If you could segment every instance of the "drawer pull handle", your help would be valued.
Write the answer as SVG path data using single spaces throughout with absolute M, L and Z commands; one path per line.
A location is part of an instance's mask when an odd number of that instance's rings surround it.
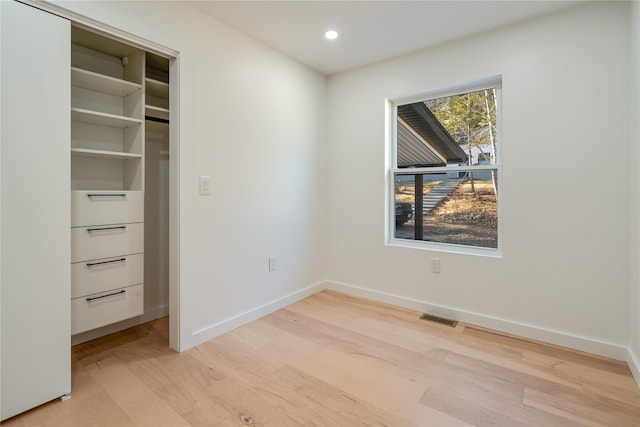
M 95 297 L 88 297 L 87 296 L 86 301 L 90 302 L 94 300 L 100 299 L 112 296 L 123 294 L 127 291 L 123 289 L 120 291 L 108 294 Z
M 126 198 L 126 194 L 122 193 L 117 193 L 119 194 L 87 194 L 87 197 L 91 198 L 94 197 L 121 197 Z
M 126 226 L 117 226 L 113 227 L 107 227 L 93 228 L 89 228 L 88 227 L 87 232 L 100 231 L 107 230 L 126 229 Z
M 88 267 L 105 264 L 118 262 L 122 262 L 126 261 L 126 258 L 119 258 L 121 259 L 117 259 L 106 261 L 96 262 L 90 263 L 86 263 L 87 268 Z

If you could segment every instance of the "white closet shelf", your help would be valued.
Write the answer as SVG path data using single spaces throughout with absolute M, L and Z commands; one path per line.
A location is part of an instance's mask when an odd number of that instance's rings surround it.
M 143 158 L 141 154 L 119 152 L 100 150 L 89 149 L 79 148 L 71 148 L 71 156 L 82 157 L 96 158 L 116 160 L 139 159 Z
M 119 96 L 126 96 L 142 89 L 142 85 L 93 72 L 85 70 L 75 67 L 71 67 L 71 74 L 72 86 L 109 94 Z
M 123 129 L 134 125 L 138 125 L 142 123 L 142 120 L 133 118 L 95 111 L 77 108 L 71 108 L 71 120 L 73 121 L 102 126 L 118 128 L 122 128 Z
M 148 116 L 156 118 L 161 119 L 169 120 L 169 116 L 170 110 L 166 108 L 158 107 L 150 105 L 146 105 L 145 108 L 145 115 Z
M 169 99 L 169 84 L 164 82 L 147 77 L 146 79 L 145 77 L 146 94 L 155 97 L 165 99 Z

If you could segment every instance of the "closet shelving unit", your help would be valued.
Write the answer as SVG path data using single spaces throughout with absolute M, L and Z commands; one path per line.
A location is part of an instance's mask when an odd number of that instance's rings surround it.
M 146 94 L 145 101 L 145 116 L 152 119 L 160 119 L 160 121 L 169 120 L 169 83 L 146 76 L 145 81 Z
M 132 325 L 168 314 L 168 256 L 169 96 L 169 59 L 77 27 L 72 27 L 71 72 L 71 324 L 72 342 L 80 343 Z
M 145 80 L 145 52 L 119 42 L 74 27 L 72 31 L 71 68 L 71 312 L 71 334 L 77 334 L 143 314 L 144 308 L 144 212 Z
M 72 108 L 71 113 L 72 121 L 81 122 L 94 125 L 118 128 L 124 129 L 137 124 L 140 124 L 140 120 L 124 116 L 123 116 L 78 108 Z

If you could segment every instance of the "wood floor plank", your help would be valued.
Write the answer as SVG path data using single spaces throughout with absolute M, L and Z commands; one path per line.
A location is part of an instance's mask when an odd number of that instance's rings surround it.
M 164 325 L 166 321 L 163 318 L 156 321 L 144 324 L 137 327 L 128 329 L 78 345 L 72 347 L 72 354 L 74 359 L 86 365 L 93 363 L 97 360 L 107 358 L 114 354 L 114 351 L 129 343 L 139 343 L 141 339 L 153 333 L 156 328 L 160 325 Z
M 96 380 L 119 406 L 137 425 L 170 426 L 188 426 L 187 422 L 171 409 L 169 405 L 141 381 L 115 356 L 102 360 L 86 368 Z
M 489 330 L 475 326 L 467 326 L 462 333 L 466 336 L 481 338 L 479 341 L 488 345 L 496 345 L 519 349 L 524 352 L 531 354 L 531 358 L 537 357 L 538 360 L 548 359 L 560 360 L 574 364 L 588 367 L 619 375 L 628 376 L 630 372 L 626 363 L 570 349 L 564 348 L 550 344 L 543 344 L 504 333 Z
M 324 417 L 329 419 L 331 425 L 374 426 L 409 425 L 409 421 L 402 419 L 402 414 L 392 413 L 384 409 L 370 404 L 364 400 L 346 392 L 342 389 L 319 379 L 302 371 L 287 365 L 280 369 L 274 374 L 282 387 L 295 390 L 296 394 L 306 401 L 305 407 L 312 408 L 315 413 L 325 413 Z M 273 382 L 264 385 L 270 387 Z
M 29 426 L 58 427 L 62 426 L 69 427 L 103 426 L 124 427 L 135 426 L 134 421 L 130 419 L 108 393 L 103 391 L 81 400 L 70 399 L 64 402 L 57 400 L 41 406 L 35 409 L 1 423 L 2 427 L 24 427 Z
M 435 369 L 428 380 L 428 384 L 430 388 L 438 388 L 451 390 L 461 395 L 467 395 L 471 398 L 501 401 L 509 401 L 517 403 L 521 403 L 523 399 L 524 389 L 523 385 L 509 380 L 459 365 L 451 366 L 446 363 Z
M 211 366 L 225 378 L 247 383 L 254 383 L 259 381 L 279 368 L 284 362 L 274 363 L 262 359 L 252 351 L 250 347 L 240 345 L 231 337 L 227 335 L 200 345 L 189 351 L 191 355 L 205 364 Z
M 409 419 L 430 422 L 426 425 L 460 426 L 467 424 L 419 404 L 417 400 L 425 386 L 418 385 L 412 377 L 411 364 L 407 364 L 406 378 L 402 379 L 395 373 L 386 372 L 377 373 L 380 366 L 374 367 L 370 362 L 382 362 L 381 360 L 371 359 L 363 363 L 359 361 L 357 352 L 349 355 L 339 349 L 335 351 L 306 339 L 306 335 L 297 335 L 283 330 L 277 334 L 281 340 L 275 340 L 260 348 L 260 357 L 280 362 L 286 360 L 297 369 L 310 374 L 374 405 L 389 409 L 393 413 L 405 413 Z M 406 386 L 413 390 L 409 396 L 401 390 Z M 385 375 L 393 375 L 390 379 Z M 366 371 L 359 371 L 362 367 Z
M 544 408 L 547 409 L 551 406 L 559 410 L 563 415 L 581 419 L 583 421 L 587 420 L 598 425 L 636 426 L 640 425 L 640 407 L 621 402 L 599 394 L 588 392 L 577 393 L 573 390 L 555 387 L 551 389 L 539 389 L 526 387 L 524 397 L 525 403 L 541 407 L 541 403 L 545 404 Z
M 103 387 L 99 384 L 86 368 L 86 367 L 76 360 L 72 358 L 72 397 L 74 402 L 77 402 L 86 398 L 91 397 L 104 391 Z
M 47 416 L 47 420 L 45 425 L 56 426 L 62 425 L 83 427 L 86 426 L 132 426 L 136 425 L 115 400 L 105 392 L 102 392 L 85 399 L 80 402 L 76 399 L 68 408 L 64 408 L 61 414 Z
M 285 309 L 271 315 L 266 321 L 274 321 L 281 328 L 290 332 L 303 335 L 307 339 L 325 347 L 335 349 L 340 352 L 358 357 L 362 359 L 370 359 L 370 364 L 379 366 L 383 364 L 391 369 L 404 369 L 409 366 L 414 372 L 422 367 L 432 365 L 446 356 L 447 352 L 441 349 L 435 348 L 423 349 L 420 353 L 393 345 L 386 340 L 372 338 L 366 335 L 358 333 L 344 327 L 335 326 L 327 322 L 319 321 L 308 316 Z M 340 346 L 332 345 L 337 342 Z M 328 340 L 331 344 L 327 345 Z
M 429 339 L 425 340 L 425 331 L 418 328 L 412 329 L 416 333 L 408 336 L 397 333 L 404 329 L 397 324 L 387 322 L 365 314 L 347 317 L 340 314 L 346 310 L 339 307 L 314 302 L 314 304 L 301 305 L 297 304 L 286 308 L 287 310 L 295 312 L 300 315 L 306 316 L 356 334 L 376 340 L 385 342 L 404 349 L 425 353 L 442 350 L 447 350 L 441 344 L 448 341 L 434 337 L 429 333 Z M 405 321 L 403 324 L 405 328 L 417 324 L 421 327 L 425 327 L 424 322 L 418 320 L 418 314 L 410 318 L 410 322 Z
M 418 425 L 450 426 L 459 425 L 466 425 L 461 421 L 440 412 L 419 404 L 419 400 L 426 385 L 420 383 L 412 376 L 405 377 L 385 370 L 381 371 L 348 355 L 331 350 L 319 348 L 304 358 L 293 359 L 290 364 L 297 369 L 336 387 L 349 394 L 380 408 L 384 408 L 393 413 L 397 413 L 414 423 L 419 420 Z
M 601 422 L 589 418 L 588 414 L 584 417 L 578 413 L 574 413 L 559 405 L 551 395 L 531 389 L 526 389 L 523 402 L 530 407 L 536 408 L 544 412 L 564 417 L 584 426 L 595 427 L 604 427 Z
M 421 314 L 412 310 L 398 309 L 392 306 L 395 310 L 386 310 L 382 316 L 378 311 L 367 310 L 360 300 L 353 297 L 347 297 L 350 312 L 352 306 L 357 307 L 357 316 L 350 315 L 349 321 L 341 313 L 345 311 L 344 306 L 337 303 L 342 295 L 332 291 L 325 291 L 314 296 L 313 304 L 305 300 L 286 308 L 287 310 L 294 311 L 327 323 L 373 338 L 384 340 L 404 348 L 419 351 L 429 351 L 434 348 L 439 348 L 473 356 L 483 353 L 490 357 L 504 357 L 517 360 L 522 359 L 522 352 L 516 349 L 505 346 L 499 346 L 491 344 L 481 346 L 476 343 L 471 343 L 464 339 L 455 339 L 464 331 L 465 325 L 461 323 L 456 329 L 444 325 L 421 320 L 419 318 Z M 429 340 L 424 340 L 427 335 Z
M 455 389 L 449 385 L 445 387 L 429 387 L 421 400 L 422 404 L 438 409 L 475 426 L 502 426 L 506 427 L 525 426 L 537 427 L 546 426 L 579 427 L 583 424 L 570 419 L 513 401 L 488 399 L 466 392 L 460 393 L 461 389 Z
M 297 426 L 304 422 L 304 418 L 300 419 L 296 407 L 288 400 L 281 397 L 277 390 L 273 392 L 269 388 L 260 386 L 261 382 L 255 384 L 239 383 L 234 380 L 226 379 L 209 387 L 206 392 L 210 399 L 230 414 L 234 424 L 241 425 L 286 426 Z
M 205 390 L 213 384 L 225 378 L 214 369 L 197 360 L 187 353 L 176 356 L 144 360 L 135 362 L 129 365 L 129 369 L 147 386 L 163 399 L 173 410 L 192 424 L 196 423 L 202 425 L 213 420 L 226 420 L 229 414 L 212 411 L 204 394 Z
M 527 424 L 518 421 L 502 413 L 474 401 L 462 398 L 454 392 L 449 392 L 446 390 L 429 387 L 425 392 L 420 403 L 432 408 L 437 409 L 475 426 L 505 426 L 518 427 L 527 426 Z
M 420 320 L 418 312 L 331 291 L 324 291 L 180 354 L 168 349 L 168 318 L 161 319 L 72 348 L 72 398 L 66 402 L 53 401 L 4 422 L 1 426 L 259 426 L 344 426 L 367 425 L 409 426 L 520 426 L 544 427 L 569 426 L 640 426 L 640 393 L 625 363 L 460 323 L 454 328 Z
M 636 392 L 626 386 L 622 387 L 614 383 L 610 384 L 604 384 L 600 381 L 592 381 L 589 376 L 582 377 L 583 386 L 583 390 L 596 394 L 606 396 L 614 400 L 628 404 L 632 406 L 640 406 L 640 395 Z M 626 384 L 628 382 L 622 381 Z
M 136 361 L 129 364 L 129 369 L 148 386 L 152 388 L 167 388 L 179 384 L 188 384 L 190 388 L 197 390 L 204 390 L 212 384 L 224 378 L 223 374 L 217 371 L 215 367 L 198 360 L 188 353 L 170 355 Z
M 308 340 L 335 350 L 349 354 L 353 353 L 361 344 L 352 341 L 341 336 L 336 336 L 331 333 L 337 330 L 326 322 L 317 321 L 310 317 L 296 313 L 286 309 L 282 309 L 263 318 L 264 321 L 274 326 L 291 333 L 303 336 Z
M 485 353 L 480 353 L 476 355 L 478 357 L 471 357 L 465 354 L 459 354 L 454 352 L 450 352 L 446 359 L 448 363 L 461 366 L 472 366 L 476 369 L 488 372 L 492 372 L 504 379 L 514 381 L 532 381 L 536 382 L 541 381 L 546 381 L 569 386 L 578 389 L 582 389 L 582 382 L 579 375 L 554 370 L 548 367 L 532 365 L 510 359 L 498 359 L 486 357 Z

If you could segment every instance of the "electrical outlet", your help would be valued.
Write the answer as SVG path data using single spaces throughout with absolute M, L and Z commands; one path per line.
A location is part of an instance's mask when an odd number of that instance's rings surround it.
M 432 273 L 435 273 L 439 274 L 440 272 L 440 259 L 438 258 L 431 258 L 430 263 L 430 269 Z
M 270 256 L 268 260 L 268 269 L 271 273 L 271 271 L 275 271 L 277 268 L 277 258 L 274 256 Z

